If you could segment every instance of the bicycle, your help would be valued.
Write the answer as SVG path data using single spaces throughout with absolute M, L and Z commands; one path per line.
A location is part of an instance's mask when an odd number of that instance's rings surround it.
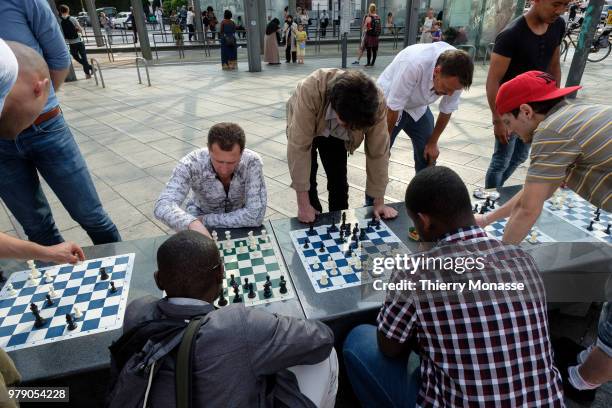
M 612 50 L 612 44 L 609 39 L 612 28 L 606 28 L 599 34 L 595 34 L 588 52 L 587 60 L 591 62 L 599 62 L 605 60 Z M 570 44 L 576 48 L 577 44 L 572 35 L 574 34 L 574 30 L 580 28 L 580 22 L 576 23 L 571 23 L 568 27 L 560 45 L 560 54 L 563 55 L 565 54 L 564 61 L 567 56 L 568 49 Z

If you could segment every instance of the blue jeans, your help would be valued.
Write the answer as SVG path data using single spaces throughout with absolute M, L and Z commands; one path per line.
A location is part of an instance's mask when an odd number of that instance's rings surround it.
M 343 354 L 347 373 L 353 390 L 364 408 L 377 407 L 414 407 L 420 387 L 420 358 L 412 352 L 410 358 L 392 359 L 383 355 L 378 348 L 377 341 L 377 328 L 372 325 L 360 325 L 351 330 L 344 343 Z
M 393 129 L 390 136 L 390 145 L 392 147 L 398 134 L 402 129 L 410 137 L 413 147 L 413 154 L 416 173 L 424 169 L 428 166 L 428 162 L 424 157 L 424 149 L 432 134 L 434 129 L 434 120 L 433 115 L 429 106 L 423 116 L 416 122 L 407 112 L 403 111 L 399 122 Z M 373 206 L 373 199 L 366 194 L 366 206 Z
M 17 136 L 16 140 L 0 139 L 0 197 L 22 226 L 29 239 L 42 245 L 52 245 L 64 242 L 56 226 L 47 200 L 41 188 L 38 172 L 44 178 L 73 219 L 85 229 L 94 244 L 100 244 L 120 241 L 121 237 L 116 227 L 103 209 L 86 164 L 72 135 L 61 114 L 37 126 L 33 125 Z
M 508 138 L 508 144 L 502 144 L 496 138 L 495 143 L 495 149 L 488 169 L 486 174 L 485 183 L 485 189 L 502 187 L 518 166 L 525 162 L 529 154 L 530 145 L 522 142 L 516 134 L 511 134 Z

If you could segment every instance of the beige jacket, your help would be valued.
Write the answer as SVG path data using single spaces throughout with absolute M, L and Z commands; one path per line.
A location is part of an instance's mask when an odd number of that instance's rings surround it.
M 288 140 L 287 151 L 288 164 L 292 181 L 291 187 L 299 192 L 308 191 L 310 187 L 311 151 L 312 142 L 315 137 L 322 135 L 327 125 L 325 117 L 329 101 L 327 97 L 328 84 L 338 75 L 345 71 L 339 69 L 318 69 L 298 83 L 297 87 L 287 104 L 287 136 Z M 350 140 L 346 142 L 347 151 L 351 154 L 358 148 L 365 139 L 366 169 L 367 176 L 366 185 L 366 193 L 372 197 L 377 198 L 384 197 L 385 190 L 388 182 L 388 173 L 390 140 L 387 127 L 386 112 L 386 105 L 382 91 L 379 90 L 380 98 L 377 123 L 373 127 L 363 130 L 353 130 L 349 131 Z

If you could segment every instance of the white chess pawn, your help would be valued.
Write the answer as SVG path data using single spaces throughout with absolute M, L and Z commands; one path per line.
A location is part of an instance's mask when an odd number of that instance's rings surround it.
M 7 293 L 11 296 L 15 296 L 17 293 L 13 287 L 13 286 L 10 282 L 6 284 Z
M 328 278 L 328 276 L 326 272 L 323 272 L 320 277 L 320 281 L 322 285 L 327 285 L 329 283 Z
M 250 246 L 249 247 L 251 251 L 256 251 L 257 249 L 257 244 L 255 242 L 251 242 Z
M 320 264 L 318 263 L 316 263 L 312 265 L 312 267 L 315 271 L 316 270 L 320 269 Z
M 335 265 L 334 265 L 331 270 L 330 273 L 331 276 L 334 276 L 338 275 L 338 271 Z
M 572 198 L 569 198 L 567 203 L 567 207 L 572 208 L 574 208 L 574 202 Z
M 266 240 L 267 236 L 267 232 L 265 228 L 262 228 L 260 232 L 263 239 Z
M 36 267 L 34 260 L 27 260 L 26 263 L 30 269 L 32 269 Z
M 57 295 L 57 293 L 55 292 L 53 287 L 51 287 L 49 291 L 48 292 L 48 293 L 51 298 L 55 298 Z
M 82 313 L 81 312 L 77 306 L 74 306 L 73 310 L 74 316 L 77 320 L 78 319 L 82 317 Z
M 53 277 L 49 271 L 46 271 L 43 276 L 44 276 L 46 284 L 47 283 L 49 283 L 53 281 Z
M 536 230 L 532 230 L 530 236 L 528 240 L 530 243 L 534 244 L 538 242 L 537 235 L 538 235 Z
M 215 229 L 212 233 L 212 237 L 215 242 L 218 240 L 218 235 L 216 230 Z
M 231 232 L 228 230 L 226 230 L 225 233 L 225 238 L 226 240 L 230 240 L 231 238 Z

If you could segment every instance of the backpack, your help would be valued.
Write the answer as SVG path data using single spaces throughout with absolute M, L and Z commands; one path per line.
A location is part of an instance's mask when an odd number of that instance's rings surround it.
M 78 33 L 74 24 L 71 20 L 70 16 L 66 18 L 61 17 L 61 26 L 64 36 L 65 39 L 69 40 L 78 39 Z
M 381 21 L 379 16 L 369 16 L 371 17 L 370 28 L 367 32 L 368 35 L 377 37 L 380 36 L 381 32 Z
M 153 379 L 166 358 L 172 358 L 174 350 L 178 347 L 176 359 L 175 379 L 176 383 L 176 408 L 187 408 L 191 406 L 191 400 L 192 370 L 191 363 L 194 351 L 193 343 L 202 324 L 205 314 L 193 318 L 188 324 L 183 320 L 166 319 L 145 321 L 125 333 L 109 347 L 111 354 L 111 366 L 110 391 L 107 395 L 105 406 L 109 408 L 127 408 L 146 407 Z

